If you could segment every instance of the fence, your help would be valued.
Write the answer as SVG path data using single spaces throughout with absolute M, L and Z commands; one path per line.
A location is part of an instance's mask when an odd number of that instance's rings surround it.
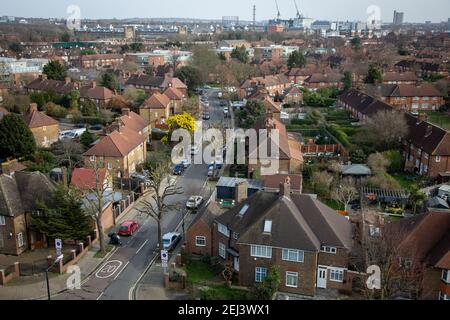
M 40 259 L 42 260 L 38 260 L 28 263 L 19 263 L 19 266 L 20 276 L 31 276 L 37 274 L 43 273 L 48 267 L 48 260 L 46 259 Z
M 140 197 L 140 194 L 139 194 L 132 192 L 131 194 L 127 196 L 123 199 L 114 204 L 113 207 L 114 220 L 116 219 Z

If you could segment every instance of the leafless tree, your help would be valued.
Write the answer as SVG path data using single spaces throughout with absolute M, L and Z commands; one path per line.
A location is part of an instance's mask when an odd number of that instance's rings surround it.
M 312 174 L 311 180 L 311 184 L 315 193 L 319 194 L 321 196 L 325 196 L 329 195 L 331 185 L 333 181 L 333 176 L 327 172 L 325 171 L 321 171 L 319 172 L 317 171 Z
M 383 149 L 391 149 L 397 147 L 400 140 L 408 134 L 408 126 L 404 114 L 399 111 L 390 111 L 386 110 L 384 111 L 380 111 L 369 120 L 364 131 L 364 134 L 369 142 L 373 143 Z
M 368 158 L 367 162 L 369 166 L 372 170 L 374 174 L 381 174 L 386 172 L 388 167 L 389 167 L 390 163 L 389 159 L 387 159 L 383 154 L 376 152 L 378 153 L 371 154 Z
M 59 141 L 52 146 L 53 151 L 57 157 L 60 165 L 64 165 L 68 167 L 71 172 L 81 161 L 81 156 L 84 150 L 82 145 L 72 140 L 66 139 L 62 139 L 64 140 Z
M 176 186 L 176 181 L 170 175 L 170 161 L 165 161 L 157 164 L 154 169 L 146 174 L 148 181 L 149 192 L 142 197 L 144 198 L 141 203 L 143 209 L 136 209 L 141 213 L 147 215 L 154 219 L 157 222 L 159 250 L 163 250 L 162 235 L 162 222 L 166 214 L 172 210 L 179 208 L 179 203 L 169 203 L 168 198 L 175 195 L 182 194 L 184 193 L 181 187 Z
M 95 184 L 92 186 L 86 189 L 85 198 L 87 213 L 92 217 L 96 224 L 97 231 L 97 235 L 99 239 L 100 250 L 104 255 L 106 252 L 104 238 L 104 228 L 102 220 L 104 208 L 107 203 L 114 193 L 108 176 L 103 174 L 106 170 L 103 160 L 96 160 L 91 162 L 89 167 L 94 173 Z
M 356 199 L 358 195 L 358 191 L 356 187 L 356 184 L 354 179 L 350 177 L 348 177 L 343 179 L 337 187 L 333 190 L 332 195 L 333 199 L 343 204 L 345 208 L 346 210 L 350 202 Z

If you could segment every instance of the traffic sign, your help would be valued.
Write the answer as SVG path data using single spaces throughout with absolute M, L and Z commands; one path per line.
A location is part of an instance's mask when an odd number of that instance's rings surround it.
M 61 256 L 62 252 L 62 240 L 60 239 L 55 239 L 56 256 Z
M 161 260 L 162 262 L 166 262 L 167 264 L 168 258 L 168 251 L 166 250 L 161 250 Z

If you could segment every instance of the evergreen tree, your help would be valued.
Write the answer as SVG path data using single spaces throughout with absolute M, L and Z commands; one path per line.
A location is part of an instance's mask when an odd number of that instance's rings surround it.
M 33 134 L 25 123 L 20 115 L 16 114 L 10 114 L 3 117 L 0 121 L 0 155 L 6 158 L 11 157 L 16 158 L 27 157 L 31 157 L 34 153 L 36 149 L 36 143 Z
M 307 62 L 305 57 L 301 51 L 300 50 L 296 50 L 289 55 L 288 62 L 288 67 L 289 69 L 296 68 L 303 68 L 305 67 Z
M 53 60 L 48 63 L 48 64 L 44 66 L 43 71 L 44 74 L 47 75 L 47 78 L 53 80 L 57 80 L 61 81 L 65 79 L 67 75 L 67 70 L 65 66 L 58 61 L 54 60 Z
M 114 91 L 118 89 L 118 81 L 116 77 L 113 73 L 109 72 L 107 72 L 103 74 L 101 78 L 100 85 Z
M 373 64 L 372 63 L 369 67 L 368 74 L 366 78 L 366 83 L 374 84 L 377 83 L 382 83 L 383 78 L 382 73 L 382 72 L 379 67 Z
M 345 72 L 344 73 L 343 81 L 344 85 L 344 90 L 348 90 L 352 88 L 353 86 L 353 82 L 351 73 L 348 71 L 347 71 Z
M 247 63 L 248 59 L 248 55 L 247 50 L 244 45 L 240 47 L 236 47 L 235 50 L 234 48 L 231 54 L 231 58 L 238 60 L 243 63 Z
M 82 112 L 83 116 L 91 117 L 96 116 L 98 116 L 98 109 L 95 103 L 90 99 L 86 99 L 86 100 L 83 105 Z
M 87 148 L 95 141 L 95 135 L 91 132 L 88 130 L 86 130 L 80 137 L 80 141 L 83 146 Z
M 38 202 L 38 208 L 41 215 L 33 217 L 33 223 L 39 231 L 52 238 L 66 240 L 82 240 L 92 233 L 93 229 L 90 216 L 86 214 L 82 206 L 81 198 L 75 190 L 59 185 L 56 189 L 53 195 L 54 208 L 50 208 L 45 204 L 41 202 Z

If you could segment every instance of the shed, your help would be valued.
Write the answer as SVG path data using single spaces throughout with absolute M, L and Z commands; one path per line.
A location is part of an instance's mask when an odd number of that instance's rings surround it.
M 370 168 L 365 165 L 361 164 L 353 164 L 349 165 L 344 165 L 343 168 L 342 175 L 347 176 L 370 176 L 372 173 Z
M 446 197 L 450 196 L 450 185 L 445 185 L 441 186 L 438 190 L 438 195 L 439 197 L 448 196 Z
M 450 207 L 448 203 L 443 199 L 439 197 L 434 197 L 427 201 L 427 207 L 437 209 L 450 209 Z
M 249 197 L 259 190 L 263 190 L 263 183 L 260 181 L 248 179 L 239 178 L 231 177 L 221 177 L 218 182 L 216 186 L 217 194 L 217 200 L 235 199 L 235 188 L 237 184 L 247 181 L 248 185 L 247 193 L 248 191 L 248 197 Z

